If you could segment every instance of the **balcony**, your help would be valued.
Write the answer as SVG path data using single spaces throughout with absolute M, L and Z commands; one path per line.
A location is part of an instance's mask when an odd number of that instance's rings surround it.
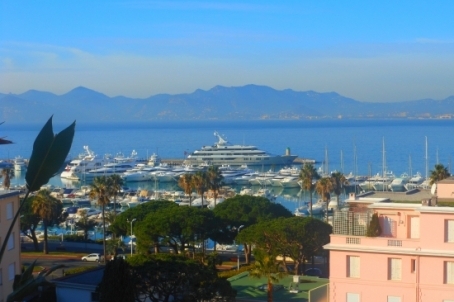
M 420 240 L 410 239 L 397 239 L 386 237 L 379 237 L 351 236 L 332 234 L 330 238 L 330 244 L 335 245 L 341 245 L 343 246 L 348 245 L 352 245 L 352 248 L 367 248 L 371 247 L 376 248 L 394 248 L 411 249 L 415 249 L 415 250 L 421 246 Z

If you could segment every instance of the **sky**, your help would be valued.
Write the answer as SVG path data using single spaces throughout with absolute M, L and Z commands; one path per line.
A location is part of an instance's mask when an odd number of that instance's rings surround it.
M 334 92 L 360 101 L 377 102 L 407 101 L 426 98 L 443 99 L 454 94 L 454 1 L 386 1 L 322 1 L 272 1 L 268 0 L 254 1 L 158 1 L 96 0 L 34 1 L 0 0 L 0 92 L 20 94 L 31 89 L 63 94 L 78 86 L 83 86 L 113 96 L 143 98 L 162 93 L 190 93 L 198 89 L 208 90 L 217 85 L 228 86 L 240 86 L 248 84 L 266 85 L 276 89 L 292 89 L 298 91 Z

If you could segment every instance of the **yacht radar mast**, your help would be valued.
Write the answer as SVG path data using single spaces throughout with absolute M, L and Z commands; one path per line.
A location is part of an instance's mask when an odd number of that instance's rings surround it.
M 218 137 L 218 141 L 219 140 L 217 143 L 218 146 L 224 146 L 228 144 L 228 141 L 223 138 L 216 130 L 214 133 L 214 136 Z

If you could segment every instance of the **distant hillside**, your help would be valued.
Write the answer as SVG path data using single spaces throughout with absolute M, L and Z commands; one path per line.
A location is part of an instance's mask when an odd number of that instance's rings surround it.
M 278 90 L 265 86 L 250 85 L 239 87 L 228 87 L 218 86 L 206 91 L 200 89 L 188 94 L 160 94 L 144 99 L 136 99 L 120 96 L 111 98 L 103 94 L 84 87 L 78 87 L 62 95 L 56 95 L 52 93 L 32 90 L 17 95 L 0 93 L 1 114 L 0 121 L 14 122 L 41 122 L 54 113 L 57 120 L 75 120 L 88 122 L 105 121 L 141 121 L 164 120 L 227 120 L 246 119 L 250 120 L 267 119 L 315 119 L 338 118 L 434 118 L 454 116 L 454 96 L 441 100 L 426 99 L 413 101 L 389 103 L 377 103 L 361 102 L 340 95 L 334 92 L 322 93 L 311 91 L 298 92 L 290 89 Z

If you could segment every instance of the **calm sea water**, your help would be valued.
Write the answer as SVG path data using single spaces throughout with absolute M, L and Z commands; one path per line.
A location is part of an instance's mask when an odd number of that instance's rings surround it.
M 243 121 L 227 122 L 221 121 L 170 122 L 92 124 L 77 123 L 71 155 L 75 156 L 83 151 L 83 146 L 87 145 L 97 154 L 115 154 L 119 152 L 130 154 L 134 148 L 141 157 L 145 158 L 156 152 L 163 158 L 184 158 L 184 152 L 190 152 L 204 145 L 210 145 L 217 141 L 213 134 L 215 130 L 222 134 L 232 143 L 255 145 L 262 149 L 275 154 L 284 154 L 286 147 L 290 148 L 292 153 L 301 157 L 315 159 L 318 167 L 327 159 L 328 171 L 339 170 L 347 174 L 356 169 L 358 174 L 367 175 L 381 173 L 383 168 L 383 154 L 385 154 L 387 168 L 397 175 L 405 172 L 414 174 L 418 171 L 425 175 L 426 171 L 426 137 L 428 144 L 428 161 L 429 171 L 438 162 L 450 167 L 454 148 L 454 120 L 325 120 L 321 121 Z M 17 156 L 28 158 L 31 154 L 33 141 L 43 125 L 24 125 L 4 124 L 0 126 L 0 136 L 12 140 L 15 144 L 0 146 L 0 159 L 12 159 Z M 56 124 L 53 131 L 58 132 L 67 125 Z M 59 185 L 59 177 L 51 181 Z M 23 181 L 20 176 L 15 181 Z M 356 148 L 356 166 L 354 158 Z

